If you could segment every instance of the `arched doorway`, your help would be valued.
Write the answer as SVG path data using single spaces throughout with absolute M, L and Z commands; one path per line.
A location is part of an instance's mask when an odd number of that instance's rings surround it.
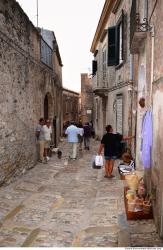
M 52 97 L 50 93 L 48 93 L 45 95 L 44 102 L 44 119 L 52 119 L 53 117 L 53 106 Z
M 48 97 L 46 94 L 44 101 L 44 119 L 48 119 L 49 115 L 49 113 L 48 110 L 49 112 L 48 107 Z
M 52 99 L 52 95 L 48 92 L 45 96 L 44 101 L 44 119 L 49 119 L 51 120 L 52 130 L 52 134 L 53 142 L 56 148 L 57 142 L 57 119 L 55 115 L 54 117 L 54 99 Z

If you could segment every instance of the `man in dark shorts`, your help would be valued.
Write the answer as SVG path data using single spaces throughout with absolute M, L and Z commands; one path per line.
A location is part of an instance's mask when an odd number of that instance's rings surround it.
M 114 163 L 114 162 L 117 158 L 119 149 L 120 142 L 123 140 L 129 140 L 135 137 L 132 136 L 124 137 L 120 134 L 113 134 L 113 130 L 111 125 L 107 125 L 106 128 L 106 133 L 103 137 L 98 151 L 99 156 L 104 148 L 105 167 L 105 176 L 103 177 L 109 178 L 113 178 L 114 176 L 112 174 Z

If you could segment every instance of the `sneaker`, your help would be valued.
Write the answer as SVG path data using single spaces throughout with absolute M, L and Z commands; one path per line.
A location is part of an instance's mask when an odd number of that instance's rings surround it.
M 50 159 L 50 157 L 47 156 L 46 159 L 48 162 Z
M 42 160 L 38 160 L 39 163 L 43 163 L 43 161 Z

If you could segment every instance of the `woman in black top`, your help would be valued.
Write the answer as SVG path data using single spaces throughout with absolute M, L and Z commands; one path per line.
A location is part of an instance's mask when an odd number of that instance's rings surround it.
M 101 153 L 104 148 L 105 167 L 105 176 L 103 177 L 110 178 L 114 177 L 114 175 L 112 175 L 113 168 L 115 159 L 117 159 L 117 157 L 119 149 L 120 142 L 123 140 L 128 140 L 133 138 L 133 136 L 126 137 L 122 137 L 124 136 L 120 134 L 113 134 L 113 130 L 111 125 L 107 125 L 106 128 L 106 132 L 107 132 L 103 137 L 101 141 L 101 143 L 99 149 L 98 154 L 102 154 Z

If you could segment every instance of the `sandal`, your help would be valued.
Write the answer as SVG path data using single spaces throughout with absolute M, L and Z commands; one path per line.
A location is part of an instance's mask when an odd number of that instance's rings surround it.
M 107 177 L 109 178 L 114 178 L 115 176 L 114 175 L 110 175 L 110 176 Z

